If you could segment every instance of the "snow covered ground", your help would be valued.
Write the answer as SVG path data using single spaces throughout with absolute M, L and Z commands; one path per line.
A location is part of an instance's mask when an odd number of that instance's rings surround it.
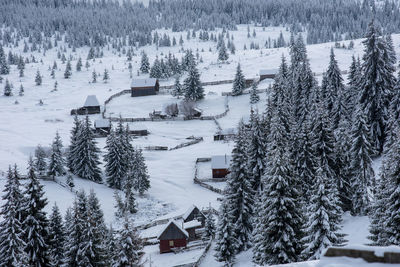
M 102 104 L 110 95 L 129 88 L 130 80 L 127 61 L 125 56 L 114 50 L 104 50 L 104 58 L 91 61 L 89 69 L 76 72 L 75 67 L 78 58 L 82 57 L 84 64 L 89 48 L 77 49 L 76 53 L 67 47 L 66 56 L 72 55 L 73 73 L 71 79 L 64 79 L 63 74 L 65 67 L 57 57 L 57 47 L 46 52 L 46 56 L 37 52 L 31 54 L 44 63 L 31 63 L 26 65 L 25 76 L 19 79 L 16 66 L 12 66 L 11 74 L 3 76 L 14 85 L 12 97 L 0 96 L 0 189 L 3 189 L 5 181 L 4 175 L 10 164 L 17 164 L 21 172 L 25 173 L 26 164 L 29 156 L 38 144 L 49 146 L 58 130 L 65 146 L 69 145 L 69 132 L 72 126 L 73 117 L 69 115 L 71 109 L 82 106 L 87 96 L 94 94 Z M 151 188 L 144 197 L 138 197 L 139 212 L 135 217 L 136 223 L 140 224 L 156 219 L 173 217 L 184 213 L 189 206 L 194 204 L 201 208 L 210 204 L 217 210 L 219 206 L 217 199 L 220 195 L 203 188 L 193 183 L 194 168 L 196 158 L 216 155 L 231 154 L 233 142 L 213 142 L 213 135 L 218 129 L 213 121 L 195 121 L 146 122 L 130 123 L 130 129 L 148 129 L 150 136 L 136 138 L 133 144 L 138 147 L 153 146 L 165 146 L 172 147 L 183 142 L 190 136 L 203 137 L 204 141 L 195 145 L 172 151 L 143 151 L 151 179 Z M 289 34 L 283 27 L 260 28 L 256 26 L 257 38 L 247 38 L 247 25 L 240 25 L 238 31 L 231 32 L 237 50 L 235 55 L 230 55 L 227 64 L 217 64 L 216 43 L 208 41 L 185 40 L 186 33 L 168 33 L 178 39 L 181 35 L 185 38 L 184 48 L 192 48 L 204 60 L 199 65 L 202 82 L 233 79 L 239 61 L 246 78 L 256 78 L 260 69 L 278 68 L 282 55 L 288 56 L 288 48 L 251 50 L 243 50 L 245 43 L 248 49 L 252 40 L 262 47 L 268 37 L 275 39 L 282 30 L 287 41 Z M 162 110 L 165 105 L 179 100 L 166 95 L 131 98 L 126 94 L 109 103 L 107 114 L 140 117 L 147 116 L 152 110 Z M 236 126 L 242 117 L 248 118 L 250 109 L 249 94 L 237 97 L 228 97 L 230 110 L 226 116 L 218 120 L 222 128 L 231 128 Z M 231 91 L 232 84 L 205 87 L 206 97 L 199 104 L 205 115 L 214 115 L 224 111 L 225 98 L 220 93 Z M 114 206 L 113 191 L 105 186 L 75 178 L 76 187 L 88 191 L 92 189 L 97 193 L 108 223 L 114 222 Z M 345 215 L 343 231 L 348 235 L 349 244 L 365 244 L 368 231 L 368 218 Z M 73 201 L 75 197 L 70 191 L 50 181 L 43 182 L 49 203 L 47 210 L 51 209 L 52 203 L 57 202 L 63 214 Z M 311 67 L 318 77 L 326 69 L 329 58 L 329 51 L 334 43 L 307 46 Z M 159 47 L 157 51 L 154 46 L 147 46 L 135 52 L 132 63 L 135 77 L 140 63 L 140 50 L 146 51 L 152 63 L 157 56 L 165 55 L 171 52 L 178 58 L 184 56 L 181 47 Z M 335 49 L 336 56 L 341 70 L 348 70 L 352 55 L 361 56 L 363 49 L 360 40 L 355 40 L 355 50 Z M 177 263 L 173 254 L 156 255 L 157 246 L 146 248 L 146 252 L 154 254 L 154 266 L 171 266 Z M 107 68 L 110 75 L 110 81 L 104 84 L 99 76 L 97 83 L 90 83 L 93 69 L 100 74 Z M 246 252 L 238 256 L 238 266 L 250 266 L 251 252 Z M 222 266 L 213 260 L 211 249 L 203 266 Z M 260 93 L 261 100 L 256 107 L 261 112 L 265 111 L 266 93 Z M 56 59 L 58 67 L 55 80 L 51 79 L 49 68 L 52 64 Z M 43 85 L 35 86 L 34 80 L 37 69 L 43 76 Z M 399 55 L 400 34 L 393 35 L 394 45 Z M 271 81 L 263 81 L 258 89 L 267 89 Z M 22 84 L 25 90 L 25 96 L 18 96 L 18 88 Z M 160 81 L 162 85 L 171 85 L 174 81 L 170 79 Z M 104 151 L 105 139 L 98 139 L 99 147 Z M 58 84 L 58 91 L 51 92 L 56 80 Z M 91 120 L 99 119 L 101 115 L 90 115 Z M 43 106 L 38 105 L 40 98 L 44 102 Z M 22 53 L 22 46 L 19 51 L 13 53 Z M 22 54 L 26 57 L 32 53 Z M 159 30 L 160 34 L 167 30 Z M 376 164 L 376 170 L 380 167 Z

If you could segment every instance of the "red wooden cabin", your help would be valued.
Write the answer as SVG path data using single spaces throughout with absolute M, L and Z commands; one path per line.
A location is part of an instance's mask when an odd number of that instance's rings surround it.
M 214 178 L 225 178 L 230 172 L 229 168 L 230 166 L 231 156 L 223 155 L 221 156 L 214 156 L 211 158 L 212 176 Z
M 160 250 L 160 253 L 170 252 L 175 248 L 187 247 L 187 244 L 189 236 L 188 232 L 185 230 L 174 221 L 170 221 L 162 230 L 157 238 L 160 240 L 159 246 Z

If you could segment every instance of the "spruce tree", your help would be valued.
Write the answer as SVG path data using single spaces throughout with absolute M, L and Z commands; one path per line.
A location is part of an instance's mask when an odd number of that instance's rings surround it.
M 255 104 L 259 102 L 260 98 L 257 92 L 257 83 L 254 81 L 252 84 L 250 96 L 250 104 Z
M 232 219 L 231 224 L 234 225 L 232 236 L 236 239 L 238 251 L 246 250 L 250 245 L 251 234 L 253 229 L 252 226 L 253 206 L 254 202 L 253 200 L 255 183 L 249 174 L 247 166 L 248 158 L 247 150 L 248 143 L 245 126 L 243 122 L 240 122 L 235 142 L 235 145 L 232 152 L 232 159 L 230 167 L 231 171 L 227 179 L 227 185 L 225 191 L 225 196 L 229 210 Z
M 307 226 L 305 230 L 306 235 L 303 240 L 306 244 L 306 246 L 302 253 L 303 253 L 305 259 L 312 260 L 319 259 L 323 250 L 331 246 L 341 246 L 345 241 L 343 238 L 344 235 L 339 233 L 341 220 L 341 212 L 340 203 L 335 183 L 332 187 L 332 182 L 330 178 L 326 176 L 326 173 L 321 165 L 319 165 L 316 171 L 316 175 L 313 188 L 314 193 L 311 197 L 310 204 L 308 211 L 309 217 Z
M 303 210 L 299 200 L 299 192 L 297 188 L 298 182 L 292 169 L 294 164 L 290 161 L 288 145 L 289 137 L 284 125 L 287 124 L 288 116 L 279 105 L 275 110 L 272 119 L 269 139 L 268 160 L 266 169 L 263 177 L 264 185 L 264 189 L 261 195 L 261 205 L 257 205 L 259 208 L 256 221 L 259 224 L 255 225 L 253 250 L 254 256 L 253 261 L 258 264 L 262 265 L 267 264 L 281 264 L 295 262 L 300 259 L 300 254 L 303 249 L 303 241 L 302 243 L 304 221 L 302 212 Z
M 24 89 L 22 84 L 21 83 L 19 90 L 19 96 L 23 96 L 24 94 Z
M 42 84 L 42 78 L 40 73 L 39 70 L 38 70 L 35 77 L 35 83 L 38 87 L 39 86 Z
M 229 205 L 225 198 L 220 207 L 219 217 L 217 226 L 216 235 L 216 243 L 215 252 L 216 250 L 215 256 L 216 260 L 220 262 L 225 262 L 225 265 L 230 266 L 233 264 L 237 250 L 238 250 L 238 245 L 236 240 L 234 236 L 234 230 L 235 232 L 234 226 L 232 223 L 233 218 L 231 213 L 229 209 Z
M 110 78 L 108 72 L 108 70 L 106 69 L 104 70 L 103 79 L 104 83 L 107 83 Z
M 136 230 L 132 225 L 126 217 L 122 228 L 119 232 L 118 244 L 117 249 L 118 252 L 117 259 L 113 266 L 120 267 L 129 267 L 138 266 L 140 258 L 140 253 L 143 247 L 142 242 Z
M 37 172 L 41 175 L 43 175 L 45 172 L 47 168 L 46 155 L 45 151 L 44 150 L 41 145 L 38 145 L 36 149 L 35 150 L 35 154 L 34 167 Z
M 90 127 L 91 123 L 87 115 L 85 121 L 83 122 L 76 141 L 76 146 L 74 150 L 75 157 L 73 160 L 73 168 L 74 174 L 82 178 L 97 182 L 101 182 L 102 181 L 99 158 L 100 151 L 97 146 L 97 143 L 94 138 L 93 133 Z
M 212 239 L 214 238 L 216 229 L 215 228 L 215 220 L 212 213 L 211 206 L 209 210 L 209 211 L 206 215 L 204 231 L 203 238 L 208 239 Z
M 146 53 L 144 51 L 142 54 L 141 60 L 140 71 L 143 73 L 149 73 L 150 67 L 150 65 L 148 57 Z
M 151 68 L 150 67 L 150 72 L 149 76 L 152 78 L 162 78 L 162 69 L 160 59 L 159 61 L 158 57 L 157 57 L 154 62 Z
M 93 70 L 92 75 L 92 83 L 96 83 L 97 81 L 97 74 L 95 70 Z
M 237 67 L 236 73 L 235 76 L 233 83 L 232 94 L 233 96 L 237 96 L 242 94 L 245 88 L 245 78 L 242 71 L 239 63 Z
M 201 84 L 200 77 L 200 75 L 195 65 L 191 64 L 188 71 L 188 76 L 184 81 L 183 89 L 184 91 L 185 100 L 190 101 L 196 101 L 200 100 L 204 98 L 204 89 Z
M 43 188 L 35 174 L 35 169 L 32 160 L 30 160 L 28 170 L 28 183 L 26 184 L 26 188 L 24 192 L 25 197 L 23 206 L 22 208 L 26 215 L 23 224 L 24 239 L 26 243 L 25 250 L 27 254 L 27 261 L 29 266 L 48 266 L 50 262 L 49 245 L 49 236 L 48 225 L 49 223 L 44 210 L 48 202 L 44 196 L 44 192 Z
M 10 82 L 9 82 L 7 78 L 5 83 L 4 90 L 4 96 L 12 96 L 12 90 Z
M 133 167 L 136 172 L 134 181 L 133 188 L 138 191 L 140 195 L 144 195 L 142 194 L 147 191 L 150 187 L 150 182 L 146 164 L 144 159 L 143 154 L 141 149 L 136 149 L 134 157 L 134 167 Z
M 74 163 L 76 157 L 78 152 L 77 147 L 78 138 L 79 134 L 82 129 L 82 122 L 79 120 L 77 115 L 75 115 L 74 118 L 74 125 L 72 129 L 71 130 L 70 144 L 68 149 L 67 160 L 67 166 L 70 172 L 74 173 L 75 164 Z
M 0 266 L 23 266 L 24 262 L 25 254 L 24 250 L 25 244 L 23 237 L 23 232 L 20 213 L 21 202 L 23 197 L 20 189 L 19 180 L 14 175 L 10 165 L 6 178 L 7 180 L 3 190 L 4 194 L 2 197 L 3 201 L 3 205 L 1 206 L 0 215 L 4 218 L 0 223 Z
M 367 123 L 367 118 L 361 109 L 357 109 L 354 120 L 351 135 L 351 139 L 353 140 L 350 152 L 351 164 L 350 166 L 352 179 L 351 180 L 351 187 L 354 192 L 352 199 L 352 213 L 355 215 L 366 215 L 370 205 L 369 201 L 370 197 L 367 189 L 372 186 L 375 179 L 374 176 L 374 171 L 372 167 L 372 162 L 371 157 L 374 153 L 371 141 L 370 130 Z
M 116 135 L 115 131 L 112 129 L 110 133 L 107 137 L 106 144 L 106 148 L 107 152 L 104 157 L 104 161 L 106 162 L 105 167 L 106 180 L 108 184 L 111 188 L 120 189 L 122 188 L 123 180 L 127 172 L 127 168 L 128 168 L 125 156 L 126 156 L 124 143 L 122 142 L 121 137 Z
M 56 136 L 52 144 L 52 149 L 51 153 L 49 166 L 48 171 L 48 175 L 55 176 L 60 176 L 65 174 L 66 172 L 64 167 L 65 165 L 65 161 L 62 154 L 62 149 L 63 147 L 61 139 L 58 133 L 59 132 L 56 132 Z
M 218 53 L 218 60 L 222 61 L 222 62 L 226 61 L 229 57 L 229 53 L 228 55 L 226 47 L 225 44 L 225 43 L 221 38 L 221 40 Z
M 82 67 L 82 60 L 80 56 L 79 58 L 76 65 L 76 69 L 78 72 L 81 71 Z
M 70 61 L 68 59 L 67 65 L 66 63 L 66 68 L 64 73 L 64 77 L 65 79 L 69 79 L 71 77 L 72 73 L 72 69 Z
M 183 91 L 182 86 L 180 83 L 179 76 L 177 76 L 175 80 L 174 88 L 173 89 L 171 94 L 173 94 L 171 95 L 178 98 L 183 95 Z
M 66 241 L 65 236 L 65 231 L 61 214 L 60 214 L 58 206 L 54 204 L 49 220 L 49 244 L 50 265 L 55 267 L 63 265 L 64 259 L 64 245 Z

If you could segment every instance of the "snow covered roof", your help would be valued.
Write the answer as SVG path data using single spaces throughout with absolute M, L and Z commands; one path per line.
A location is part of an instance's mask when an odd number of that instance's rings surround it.
M 197 220 L 194 220 L 184 223 L 183 227 L 185 228 L 183 229 L 188 229 L 197 227 L 202 226 L 202 223 L 199 221 Z
M 149 78 L 145 79 L 133 79 L 131 83 L 131 87 L 148 87 L 155 86 L 157 79 L 153 78 Z
M 89 95 L 89 97 L 88 95 L 84 104 L 84 107 L 101 106 L 100 105 L 95 95 Z
M 167 229 L 171 224 L 174 224 L 185 236 L 189 237 L 189 235 L 187 231 L 177 224 L 175 220 L 170 220 L 161 230 L 157 236 L 157 238 L 158 240 L 161 236 Z
M 228 169 L 230 165 L 231 157 L 230 155 L 218 155 L 216 156 L 212 156 L 211 161 L 211 168 L 214 169 Z
M 278 73 L 278 70 L 276 69 L 261 69 L 259 72 L 260 75 L 274 75 Z
M 194 205 L 190 205 L 192 206 L 190 207 L 189 208 L 182 217 L 184 221 L 185 220 L 188 218 L 188 217 L 192 212 L 195 208 L 198 208 Z
M 100 120 L 95 120 L 94 124 L 95 126 L 95 128 L 106 128 L 111 127 L 111 123 L 110 120 L 106 119 L 98 119 Z

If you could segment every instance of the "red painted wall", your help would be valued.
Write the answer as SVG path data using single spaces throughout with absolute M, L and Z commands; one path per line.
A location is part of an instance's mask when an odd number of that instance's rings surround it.
M 215 178 L 225 178 L 228 173 L 229 175 L 229 170 L 227 169 L 213 169 L 212 172 L 212 177 Z
M 171 252 L 171 248 L 178 247 L 186 247 L 187 245 L 187 240 L 185 239 L 175 239 L 173 240 L 160 240 L 160 244 L 159 245 L 160 249 L 160 253 Z M 172 247 L 169 246 L 169 241 L 174 241 L 174 246 Z

